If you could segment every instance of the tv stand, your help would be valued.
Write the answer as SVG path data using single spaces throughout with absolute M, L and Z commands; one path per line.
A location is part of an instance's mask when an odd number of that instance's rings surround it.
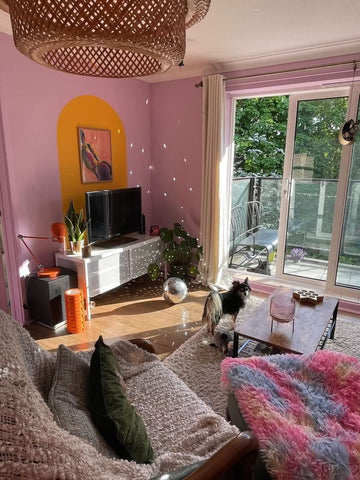
M 92 245 L 92 250 L 107 249 L 129 244 L 138 240 L 139 239 L 135 237 L 121 236 L 118 236 L 98 242 Z
M 135 233 L 129 235 L 129 241 L 119 245 L 115 245 L 108 241 L 93 246 L 91 257 L 85 258 L 68 253 L 64 254 L 59 253 L 55 253 L 56 265 L 76 271 L 78 279 L 78 287 L 83 290 L 87 320 L 91 320 L 90 302 L 90 298 L 113 289 L 129 281 L 147 273 L 147 268 L 150 263 L 156 262 L 161 259 L 161 242 L 160 237 L 156 237 Z M 116 239 L 123 239 L 127 237 L 116 237 Z

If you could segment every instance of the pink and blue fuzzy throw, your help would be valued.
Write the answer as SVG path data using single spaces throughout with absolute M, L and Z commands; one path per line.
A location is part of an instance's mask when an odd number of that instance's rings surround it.
M 278 480 L 360 480 L 360 360 L 340 353 L 320 350 L 310 355 L 278 355 L 262 357 L 238 358 L 226 358 L 222 363 L 222 382 L 235 396 L 241 412 L 249 427 L 258 437 L 261 452 L 267 468 L 273 477 Z

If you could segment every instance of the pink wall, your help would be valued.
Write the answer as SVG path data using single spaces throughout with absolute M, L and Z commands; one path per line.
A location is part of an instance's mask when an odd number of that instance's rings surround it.
M 13 268 L 10 272 L 16 318 L 21 321 L 23 315 L 20 296 L 14 290 L 19 289 L 18 268 L 30 258 L 16 237 L 19 233 L 28 234 L 48 235 L 50 223 L 62 220 L 60 188 L 56 136 L 58 117 L 65 104 L 79 95 L 96 95 L 109 103 L 117 112 L 125 126 L 127 139 L 128 185 L 133 186 L 140 185 L 143 189 L 143 202 L 148 231 L 150 225 L 171 226 L 175 222 L 182 222 L 185 228 L 194 236 L 199 234 L 201 203 L 202 120 L 202 89 L 193 87 L 199 78 L 151 84 L 134 79 L 98 79 L 60 73 L 38 65 L 20 54 L 13 45 L 12 38 L 0 33 L 0 97 L 5 141 L 0 137 L 0 168 L 2 179 L 4 170 L 8 178 L 4 187 L 4 180 L 0 181 L 0 194 L 11 200 L 3 202 L 7 230 L 6 237 Z M 331 68 L 325 73 L 298 73 L 246 80 L 227 82 L 228 100 L 232 95 L 258 93 L 265 91 L 283 91 L 292 86 L 305 88 L 352 78 L 352 70 L 350 66 Z M 53 253 L 56 247 L 46 241 L 36 241 L 33 246 L 44 265 L 52 265 L 54 260 Z M 248 71 L 227 73 L 226 76 L 257 74 L 304 66 L 297 63 Z M 324 59 L 323 64 L 351 60 L 351 56 Z M 30 259 L 30 270 L 34 270 L 35 263 Z M 305 66 L 320 62 L 307 62 Z
M 202 152 L 202 90 L 193 86 L 199 79 L 191 79 L 153 84 L 151 92 L 152 112 L 151 132 L 152 140 L 152 159 L 153 163 L 152 180 L 152 196 L 153 222 L 162 226 L 171 226 L 176 222 L 182 223 L 187 231 L 194 236 L 199 236 L 201 203 L 201 174 Z
M 62 221 L 61 201 L 57 146 L 57 122 L 60 113 L 65 104 L 75 97 L 86 94 L 98 96 L 109 103 L 117 112 L 125 127 L 127 140 L 128 186 L 139 185 L 143 187 L 143 210 L 151 223 L 151 205 L 149 197 L 146 193 L 151 187 L 151 177 L 149 168 L 151 155 L 150 108 L 150 85 L 135 79 L 100 79 L 71 75 L 55 71 L 36 64 L 19 53 L 15 48 L 10 36 L 0 34 L 0 96 L 4 129 L 5 159 L 0 158 L 0 162 L 6 161 L 9 177 L 9 190 L 14 223 L 13 230 L 13 240 L 16 245 L 16 266 L 12 265 L 9 275 L 16 279 L 13 284 L 18 285 L 18 269 L 30 259 L 30 271 L 34 270 L 35 264 L 20 241 L 16 238 L 17 234 L 46 236 L 50 234 L 50 225 L 56 221 Z M 55 245 L 45 240 L 37 240 L 30 243 L 43 265 L 53 265 Z M 21 303 L 16 299 L 15 315 L 18 321 L 22 321 Z M 2 173 L 4 163 L 0 167 Z

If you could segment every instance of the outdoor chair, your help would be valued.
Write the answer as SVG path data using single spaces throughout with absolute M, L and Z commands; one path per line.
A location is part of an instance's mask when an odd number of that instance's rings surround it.
M 251 201 L 234 206 L 231 211 L 231 230 L 230 243 L 229 266 L 230 268 L 242 266 L 243 267 L 249 266 L 253 261 L 265 255 L 266 259 L 266 273 L 269 273 L 270 254 L 276 251 L 278 240 L 278 230 L 265 228 L 261 224 L 261 204 L 257 201 Z M 241 254 L 239 263 L 234 264 L 234 255 Z

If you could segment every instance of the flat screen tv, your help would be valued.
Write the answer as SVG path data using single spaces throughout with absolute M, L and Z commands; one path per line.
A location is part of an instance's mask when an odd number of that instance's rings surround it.
M 142 231 L 142 215 L 141 192 L 141 187 L 85 192 L 86 216 L 90 221 L 88 229 L 88 237 L 89 243 L 93 243 L 112 238 Z

